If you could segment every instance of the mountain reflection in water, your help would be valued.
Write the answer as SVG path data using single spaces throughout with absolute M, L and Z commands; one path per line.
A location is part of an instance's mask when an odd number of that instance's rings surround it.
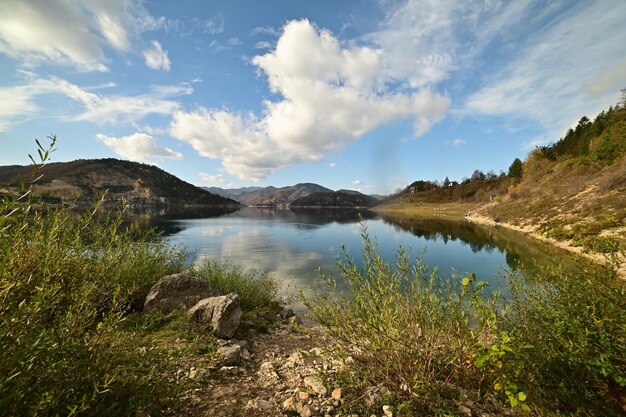
M 365 221 L 369 234 L 378 245 L 382 259 L 393 263 L 399 244 L 408 249 L 414 261 L 420 255 L 426 264 L 437 268 L 442 276 L 457 278 L 468 273 L 474 273 L 495 288 L 502 274 L 522 268 L 527 270 L 557 262 L 569 262 L 567 253 L 509 230 L 473 224 L 463 220 L 385 218 L 367 210 L 246 208 L 232 212 L 206 212 L 164 213 L 156 216 L 144 215 L 133 217 L 132 221 L 138 228 L 155 227 L 174 244 L 182 244 L 195 254 L 195 260 L 226 260 L 250 270 L 268 270 L 292 291 L 301 289 L 308 293 L 319 290 L 321 283 L 317 268 L 338 278 L 337 257 L 342 257 L 341 248 L 343 244 L 349 257 L 359 264 L 362 260 L 362 242 L 360 221 Z

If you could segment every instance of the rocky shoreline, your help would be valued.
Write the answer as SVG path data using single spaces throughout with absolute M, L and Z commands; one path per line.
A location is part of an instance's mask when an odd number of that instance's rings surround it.
M 328 417 L 359 416 L 342 410 L 345 391 L 341 386 L 329 386 L 327 381 L 333 380 L 332 376 L 350 364 L 350 358 L 345 361 L 333 359 L 330 348 L 334 345 L 321 326 L 311 321 L 305 322 L 290 309 L 284 309 L 278 313 L 273 326 L 265 333 L 248 330 L 243 337 L 236 331 L 240 324 L 241 312 L 237 294 L 219 295 L 202 280 L 185 274 L 176 274 L 161 278 L 153 287 L 146 298 L 143 315 L 158 312 L 169 314 L 179 310 L 186 311 L 189 319 L 206 328 L 217 337 L 215 359 L 209 362 L 190 356 L 171 374 L 164 376 L 168 381 L 180 385 L 182 393 L 172 400 L 172 407 L 164 411 L 166 415 L 231 417 L 274 416 Z M 384 393 L 382 387 L 372 387 L 366 400 L 372 404 L 381 400 Z M 380 411 L 380 416 L 391 417 L 394 411 L 386 404 Z

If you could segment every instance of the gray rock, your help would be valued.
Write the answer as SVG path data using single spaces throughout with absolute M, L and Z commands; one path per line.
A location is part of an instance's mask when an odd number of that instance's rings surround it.
M 219 337 L 232 337 L 240 323 L 242 312 L 239 301 L 238 294 L 231 293 L 224 296 L 206 298 L 199 301 L 187 312 L 190 319 L 210 327 L 214 333 Z
M 320 379 L 316 377 L 312 376 L 309 376 L 304 378 L 304 385 L 309 388 L 313 391 L 320 396 L 326 396 L 327 392 L 327 390 Z
M 284 308 L 279 312 L 279 316 L 283 319 L 285 320 L 289 318 L 294 316 L 294 313 L 292 309 Z
M 162 277 L 150 290 L 144 303 L 144 312 L 151 312 L 155 310 L 159 310 L 166 313 L 181 309 L 188 309 L 202 299 L 219 295 L 219 293 L 203 280 L 186 274 L 175 274 Z
M 240 364 L 242 360 L 242 349 L 239 345 L 235 344 L 221 346 L 217 351 L 217 353 L 220 357 L 220 363 L 224 365 L 231 366 L 235 366 Z

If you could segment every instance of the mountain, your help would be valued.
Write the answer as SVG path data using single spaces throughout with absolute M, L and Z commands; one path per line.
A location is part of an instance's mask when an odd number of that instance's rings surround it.
M 263 187 L 252 186 L 248 187 L 234 188 L 225 189 L 218 187 L 200 187 L 214 194 L 220 195 L 220 196 L 238 201 L 239 197 L 246 194 L 262 189 Z
M 351 190 L 341 190 L 343 191 L 331 192 L 324 192 L 314 193 L 296 200 L 289 205 L 292 207 L 372 207 L 380 203 L 376 198 Z
M 254 206 L 274 206 L 282 204 L 289 204 L 298 199 L 309 195 L 313 193 L 326 192 L 331 192 L 333 191 L 317 184 L 309 183 L 301 183 L 293 186 L 289 186 L 278 188 L 270 186 L 248 193 L 238 196 L 238 200 L 245 205 Z
M 110 158 L 94 160 L 80 160 L 69 162 L 48 164 L 41 169 L 40 174 L 44 175 L 33 185 L 32 193 L 46 202 L 53 203 L 69 202 L 90 203 L 98 199 L 107 191 L 105 203 L 121 202 L 123 198 L 130 207 L 159 206 L 238 206 L 237 202 L 209 192 L 184 181 L 155 166 Z M 30 178 L 31 166 L 0 166 L 0 193 L 18 189 L 20 180 Z

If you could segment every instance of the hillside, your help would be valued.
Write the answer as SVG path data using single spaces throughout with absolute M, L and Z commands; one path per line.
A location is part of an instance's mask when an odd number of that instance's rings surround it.
M 289 204 L 298 199 L 309 195 L 313 193 L 324 192 L 331 192 L 333 191 L 320 185 L 312 183 L 301 183 L 293 186 L 289 186 L 278 188 L 270 186 L 254 191 L 240 195 L 238 199 L 242 204 L 253 206 L 274 206 L 284 204 Z
M 328 192 L 320 192 L 311 194 L 293 201 L 290 205 L 292 207 L 372 207 L 380 203 L 376 198 L 368 196 L 356 191 L 345 192 L 346 191 Z
M 62 163 L 52 163 L 44 166 L 40 172 L 42 176 L 33 187 L 33 194 L 49 203 L 75 202 L 84 203 L 91 203 L 98 199 L 106 192 L 106 203 L 113 203 L 125 200 L 129 207 L 158 206 L 156 207 L 193 205 L 202 206 L 237 206 L 237 202 L 211 193 L 184 181 L 155 166 L 114 159 L 99 159 L 97 160 L 80 160 Z M 20 179 L 30 178 L 31 166 L 1 166 L 0 171 L 0 193 L 19 188 Z
M 626 249 L 626 107 L 622 105 L 602 112 L 592 121 L 586 117 L 582 117 L 576 127 L 568 130 L 564 137 L 550 145 L 538 147 L 531 151 L 523 162 L 518 159 L 511 164 L 508 173 L 487 173 L 477 170 L 468 178 L 459 183 L 447 180 L 442 183 L 434 181 L 415 181 L 399 193 L 385 200 L 383 209 L 414 210 L 421 206 L 452 204 L 463 204 L 481 215 L 504 222 L 526 231 L 559 241 L 569 247 L 580 247 L 587 251 L 604 253 Z

